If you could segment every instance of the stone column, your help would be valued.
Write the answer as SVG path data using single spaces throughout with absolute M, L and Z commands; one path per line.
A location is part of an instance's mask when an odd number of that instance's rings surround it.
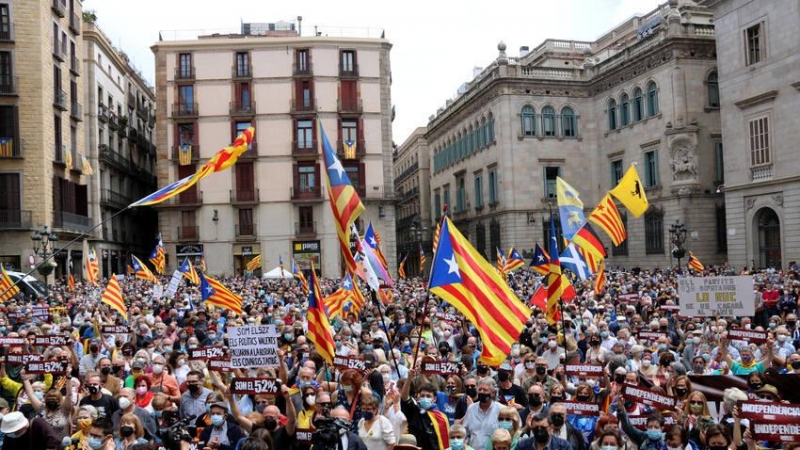
M 678 128 L 683 128 L 688 122 L 687 117 L 687 112 L 686 85 L 684 72 L 680 66 L 676 66 L 672 72 L 673 96 L 673 112 L 675 127 Z

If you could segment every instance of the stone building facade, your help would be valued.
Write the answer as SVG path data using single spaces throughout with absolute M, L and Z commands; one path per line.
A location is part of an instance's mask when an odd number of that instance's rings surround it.
M 726 206 L 728 251 L 730 262 L 737 267 L 745 266 L 784 268 L 794 261 L 800 260 L 800 164 L 798 144 L 800 137 L 800 60 L 800 4 L 791 0 L 756 1 L 736 0 L 707 0 L 700 3 L 713 9 L 718 54 L 723 142 L 725 149 L 724 193 Z
M 168 267 L 174 267 L 186 257 L 198 259 L 204 253 L 209 274 L 241 273 L 249 260 L 261 254 L 264 272 L 277 266 L 281 257 L 288 268 L 293 258 L 301 269 L 309 269 L 312 259 L 325 277 L 342 275 L 343 264 L 327 193 L 317 120 L 321 122 L 329 139 L 337 151 L 366 209 L 357 223 L 362 229 L 369 220 L 383 237 L 383 248 L 391 267 L 396 267 L 395 244 L 394 184 L 392 174 L 390 43 L 383 38 L 357 37 L 300 36 L 292 27 L 264 27 L 263 33 L 254 33 L 250 23 L 242 34 L 207 36 L 192 40 L 160 40 L 152 48 L 156 58 L 158 173 L 160 187 L 192 173 L 247 126 L 254 126 L 257 134 L 251 147 L 231 170 L 209 176 L 192 189 L 159 206 L 159 226 L 168 253 Z M 345 153 L 346 143 L 353 143 L 353 154 Z
M 625 213 L 629 240 L 616 249 L 604 235 L 611 267 L 664 267 L 677 262 L 672 258 L 669 228 L 678 221 L 688 228 L 686 247 L 706 263 L 723 263 L 726 258 L 724 198 L 717 190 L 721 182 L 721 138 L 714 35 L 711 12 L 690 1 L 672 1 L 645 15 L 631 18 L 593 42 L 548 40 L 531 51 L 509 58 L 504 44 L 498 45 L 499 56 L 429 121 L 425 137 L 431 149 L 431 178 L 432 218 L 436 221 L 447 203 L 452 220 L 482 254 L 493 257 L 495 247 L 506 250 L 512 245 L 529 258 L 535 242 L 546 242 L 551 208 L 555 211 L 555 178 L 560 175 L 580 192 L 587 215 L 631 164 L 636 164 L 652 208 L 638 220 Z
M 396 208 L 397 220 L 397 254 L 399 259 L 407 256 L 404 268 L 408 276 L 422 275 L 426 268 L 420 266 L 420 250 L 426 253 L 426 266 L 430 266 L 433 230 L 435 229 L 431 221 L 430 188 L 430 153 L 425 137 L 426 127 L 418 127 L 397 149 L 394 159 L 394 181 L 398 200 Z

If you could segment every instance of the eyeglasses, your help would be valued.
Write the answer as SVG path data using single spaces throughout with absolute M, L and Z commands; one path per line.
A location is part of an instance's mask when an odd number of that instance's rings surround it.
M 330 407 L 331 406 L 331 402 L 317 402 L 316 405 L 317 405 L 324 408 L 326 407 Z

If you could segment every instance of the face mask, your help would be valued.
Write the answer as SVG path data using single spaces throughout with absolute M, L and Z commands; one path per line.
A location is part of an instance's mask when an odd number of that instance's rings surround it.
M 791 328 L 795 327 L 796 323 L 796 321 L 787 321 L 787 326 Z
M 533 434 L 535 439 L 538 443 L 543 444 L 547 442 L 550 438 L 549 433 L 546 427 L 537 427 L 533 429 Z
M 102 446 L 103 444 L 103 440 L 95 438 L 96 437 L 90 437 L 87 442 L 89 447 L 94 450 L 99 450 Z
M 541 337 L 540 340 L 541 343 L 543 344 L 547 343 L 549 339 L 546 337 Z
M 653 441 L 658 441 L 662 439 L 663 433 L 661 430 L 655 429 L 648 429 L 647 432 L 647 438 Z
M 102 374 L 107 376 L 108 375 L 111 373 L 111 367 L 103 367 L 101 370 L 101 372 Z
M 550 349 L 555 349 L 557 346 L 557 342 L 555 341 L 549 341 L 548 345 Z
M 382 374 L 382 378 L 385 384 L 391 381 L 391 377 L 390 374 L 386 373 L 384 373 Z
M 315 404 L 316 399 L 315 395 L 308 395 L 305 399 L 307 404 L 310 406 L 314 406 Z
M 555 428 L 559 428 L 559 429 L 564 425 L 565 419 L 563 415 L 559 414 L 554 414 L 551 418 L 552 423 Z
M 800 369 L 800 361 L 792 361 L 790 364 L 791 368 L 795 370 Z
M 646 369 L 646 368 L 650 367 L 651 363 L 652 362 L 648 359 L 644 359 L 643 361 L 642 359 L 642 367 Z
M 619 384 L 620 384 L 624 383 L 625 377 L 625 375 L 620 374 L 616 374 L 618 375 L 615 375 L 614 381 Z
M 342 390 L 346 393 L 352 392 L 352 386 L 348 385 L 343 385 L 342 388 Z
M 194 384 L 189 384 L 188 386 L 188 390 L 192 393 L 196 393 L 200 391 L 201 387 L 200 385 Z
M 99 350 L 97 345 L 90 345 L 90 352 L 93 353 L 97 353 L 98 351 Z
M 692 343 L 695 345 L 699 345 L 701 341 L 701 338 L 699 337 L 696 337 L 692 338 Z
M 133 426 L 129 426 L 128 425 L 120 427 L 120 435 L 123 437 L 127 437 L 131 436 L 134 432 L 135 430 Z
M 459 438 L 451 438 L 449 442 L 450 443 L 450 447 L 454 450 L 463 450 L 464 446 L 464 440 Z
M 536 367 L 536 373 L 539 375 L 545 375 L 547 370 L 547 368 L 543 366 L 540 366 Z
M 157 420 L 162 417 L 162 411 L 153 411 L 152 413 L 152 417 Z
M 78 419 L 77 422 L 79 429 L 85 433 L 89 431 L 91 427 L 92 422 L 92 418 L 84 418 L 82 419 Z
M 490 394 L 486 393 L 478 393 L 477 396 L 479 402 L 482 403 L 488 402 L 491 399 Z
M 131 400 L 126 397 L 120 397 L 119 401 L 119 405 L 122 410 L 127 409 L 131 404 Z
M 510 421 L 499 421 L 498 423 L 498 427 L 499 429 L 512 430 L 514 423 Z
M 602 338 L 604 339 L 608 337 L 608 332 L 604 331 L 603 330 L 600 334 L 601 338 Z
M 164 366 L 161 364 L 154 364 L 152 367 L 154 375 L 155 374 L 160 374 L 163 372 Z
M 778 334 L 777 339 L 780 343 L 784 343 L 787 339 L 787 336 L 785 335 L 779 335 Z
M 602 445 L 601 450 L 617 450 L 617 446 L 610 445 L 612 446 L 603 446 Z
M 551 396 L 550 401 L 551 404 L 559 403 L 560 402 L 564 400 L 565 399 L 561 396 Z
M 148 392 L 148 388 L 145 386 L 139 386 L 141 387 L 137 387 L 136 390 L 137 395 L 144 395 Z
M 696 405 L 692 404 L 691 406 L 690 404 L 690 411 L 693 413 L 691 414 L 697 415 L 701 414 L 703 411 L 703 405 Z
M 368 411 L 363 413 L 363 418 L 368 421 L 373 419 L 374 418 L 374 414 L 372 411 Z
M 421 398 L 418 403 L 420 408 L 426 410 L 430 409 L 433 405 L 433 401 L 429 398 Z
M 748 364 L 751 362 L 752 362 L 752 356 L 742 356 L 741 359 L 743 363 Z
M 211 416 L 211 422 L 214 426 L 218 427 L 222 425 L 224 421 L 224 416 L 219 414 L 214 414 L 212 415 Z
M 92 385 L 88 386 L 88 392 L 92 395 L 94 395 L 98 393 L 100 389 L 99 388 L 99 387 L 95 385 Z
M 284 339 L 288 341 L 293 339 L 294 338 L 294 334 L 290 333 L 284 333 Z
M 675 391 L 678 396 L 681 397 L 685 396 L 688 392 L 688 389 L 686 388 L 676 388 Z
M 473 398 L 476 397 L 477 393 L 477 391 L 475 387 L 467 387 L 465 390 L 465 394 L 468 396 Z
M 529 402 L 532 406 L 537 407 L 541 405 L 542 405 L 543 401 L 540 395 L 538 394 L 533 394 L 529 395 Z
M 703 374 L 704 372 L 704 365 L 694 365 L 693 368 L 693 372 L 696 374 Z
M 46 407 L 51 410 L 54 410 L 58 408 L 59 406 L 59 402 L 56 400 L 49 400 L 45 402 Z
M 451 395 L 455 394 L 456 392 L 456 387 L 454 386 L 447 386 L 446 389 L 447 393 Z
M 665 344 L 660 344 L 659 343 L 658 348 L 660 351 L 664 351 L 667 350 L 668 346 Z
M 769 327 L 770 329 L 774 329 L 776 326 L 776 324 L 774 323 L 769 323 Z
M 576 399 L 581 402 L 586 402 L 590 401 L 590 395 L 578 395 L 577 394 Z
M 40 391 L 36 391 L 35 390 L 34 395 L 39 401 L 42 401 L 44 397 L 44 393 Z

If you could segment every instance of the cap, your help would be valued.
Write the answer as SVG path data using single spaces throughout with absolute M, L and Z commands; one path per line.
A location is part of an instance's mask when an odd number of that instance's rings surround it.
M 0 409 L 9 408 L 9 406 L 8 402 L 4 398 L 0 398 Z
M 756 393 L 754 394 L 769 394 L 773 395 L 776 400 L 780 399 L 781 397 L 776 387 L 772 385 L 768 384 L 766 384 L 754 392 Z
M 504 362 L 500 365 L 499 370 L 506 371 L 512 371 L 513 369 L 510 364 L 506 361 L 507 362 Z
M 411 434 L 404 434 L 400 436 L 400 437 L 397 443 L 394 447 L 396 449 L 419 449 L 421 448 L 417 445 L 417 441 L 415 436 Z
M 209 403 L 209 407 L 217 407 L 227 410 L 227 406 L 225 402 L 214 402 L 210 404 Z
M 2 423 L 0 426 L 0 431 L 6 434 L 14 433 L 27 426 L 28 426 L 28 422 L 22 412 L 16 411 L 7 414 L 3 416 Z
M 132 369 L 144 369 L 144 363 L 136 360 L 132 363 Z

